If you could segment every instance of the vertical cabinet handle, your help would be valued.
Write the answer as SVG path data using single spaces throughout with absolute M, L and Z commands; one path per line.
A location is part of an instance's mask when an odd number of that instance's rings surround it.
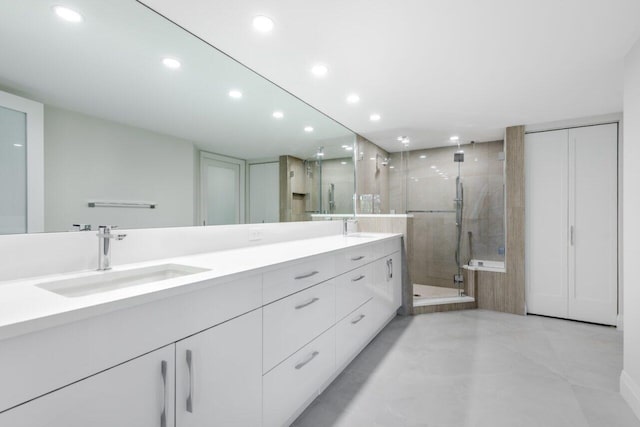
M 193 413 L 194 386 L 194 367 L 193 354 L 191 350 L 186 350 L 186 360 L 188 369 L 189 379 L 189 393 L 187 397 L 186 404 L 186 408 L 187 412 Z
M 387 266 L 388 272 L 387 279 L 389 280 L 393 278 L 393 259 L 388 259 L 387 262 Z
M 160 427 L 167 427 L 167 418 L 166 414 L 167 410 L 167 361 L 162 360 L 161 363 L 161 371 L 163 387 L 163 402 L 162 411 L 160 417 Z
M 574 246 L 574 227 L 572 224 L 570 227 L 570 245 L 573 246 Z

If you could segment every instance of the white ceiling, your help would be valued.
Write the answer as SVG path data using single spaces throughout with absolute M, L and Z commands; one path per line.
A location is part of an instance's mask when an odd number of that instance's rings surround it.
M 397 135 L 408 135 L 411 139 L 411 148 L 423 148 L 447 144 L 450 134 L 460 135 L 462 141 L 500 139 L 505 126 L 536 123 L 618 112 L 622 110 L 622 58 L 640 35 L 640 0 L 402 0 L 334 0 L 312 1 L 290 0 L 180 0 L 143 0 L 148 5 L 322 111 L 390 151 L 398 151 Z M 275 19 L 275 29 L 269 34 L 256 33 L 251 26 L 252 18 L 260 13 Z M 329 75 L 320 80 L 310 75 L 309 70 L 316 61 L 329 65 Z M 353 90 L 361 96 L 361 102 L 354 106 L 345 104 L 345 96 Z M 382 115 L 382 121 L 373 124 L 367 119 L 374 111 Z

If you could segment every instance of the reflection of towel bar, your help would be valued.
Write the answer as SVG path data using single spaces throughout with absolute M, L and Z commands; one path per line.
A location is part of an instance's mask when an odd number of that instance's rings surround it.
M 91 208 L 100 207 L 110 207 L 133 208 L 141 208 L 156 209 L 157 204 L 153 202 L 119 202 L 97 201 L 90 201 L 87 206 Z
M 407 210 L 407 213 L 454 213 L 457 211 L 453 210 Z

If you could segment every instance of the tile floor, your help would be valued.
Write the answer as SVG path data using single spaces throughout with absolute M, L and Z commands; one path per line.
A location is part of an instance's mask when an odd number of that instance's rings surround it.
M 395 318 L 293 424 L 297 427 L 463 427 L 467 426 L 490 427 L 640 427 L 640 423 L 618 393 L 619 376 L 622 365 L 622 333 L 613 328 L 534 316 L 525 317 L 480 310 L 470 310 Z

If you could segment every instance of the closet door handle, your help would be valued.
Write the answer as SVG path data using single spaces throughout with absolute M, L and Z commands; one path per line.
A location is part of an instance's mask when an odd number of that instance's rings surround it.
M 574 246 L 574 227 L 572 224 L 570 227 L 570 245 L 573 246 Z
M 160 427 L 167 427 L 167 418 L 166 414 L 167 410 L 167 361 L 162 360 L 161 363 L 161 371 L 163 387 L 163 402 L 162 411 L 160 417 Z
M 193 354 L 191 350 L 186 350 L 186 360 L 188 369 L 189 379 L 189 393 L 187 397 L 186 404 L 186 408 L 187 412 L 193 413 L 194 386 L 194 367 Z

